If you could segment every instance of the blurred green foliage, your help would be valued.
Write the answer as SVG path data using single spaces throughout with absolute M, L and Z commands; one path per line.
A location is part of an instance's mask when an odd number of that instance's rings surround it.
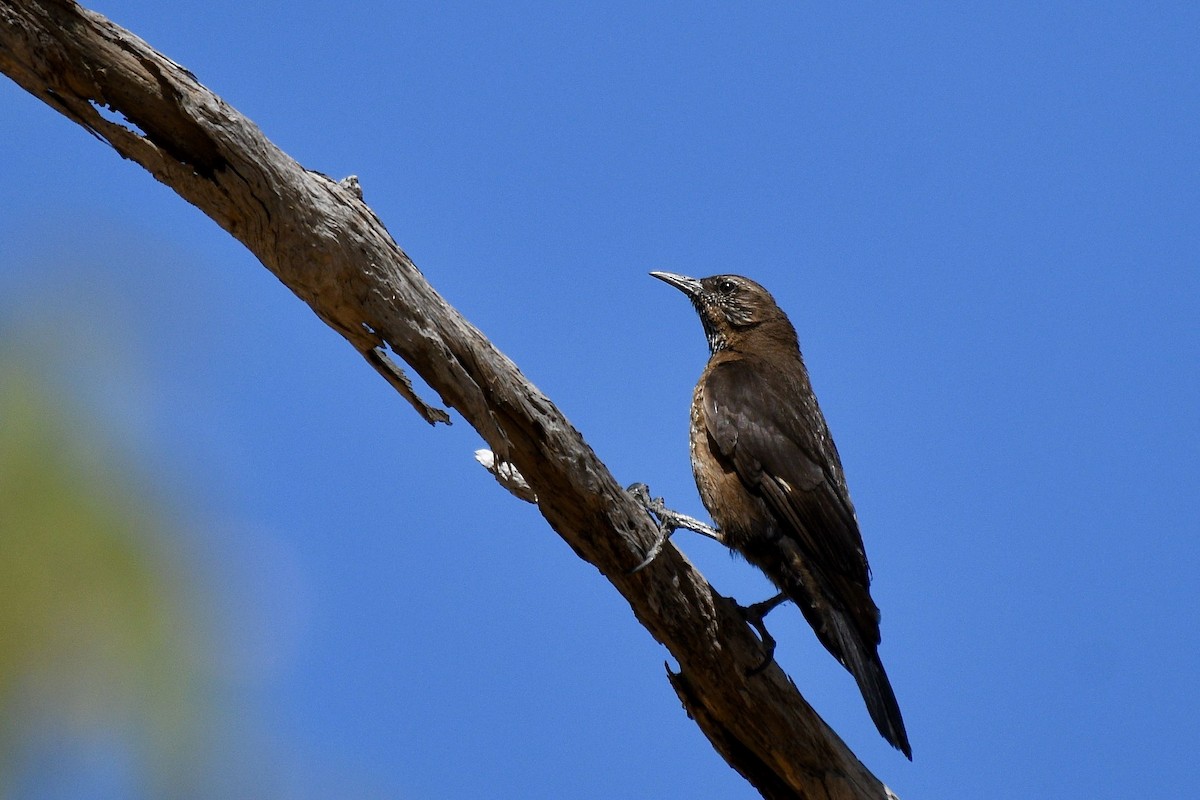
M 0 346 L 0 798 L 35 794 L 46 766 L 68 760 L 78 748 L 114 753 L 122 766 L 119 782 L 137 796 L 182 796 L 194 781 L 200 747 L 199 665 L 204 652 L 189 614 L 189 588 L 184 574 L 170 558 L 169 516 L 142 485 L 124 455 L 67 403 L 60 402 L 50 383 L 33 364 Z

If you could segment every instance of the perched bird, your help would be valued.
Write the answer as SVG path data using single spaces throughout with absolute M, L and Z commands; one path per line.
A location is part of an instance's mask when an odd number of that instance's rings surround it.
M 911 759 L 911 749 L 895 696 L 878 654 L 880 613 L 869 593 L 870 569 L 838 453 L 812 389 L 793 326 L 765 288 L 742 276 L 722 275 L 696 279 L 665 272 L 649 273 L 680 290 L 691 300 L 702 322 L 712 354 L 696 386 L 691 409 L 690 451 L 694 475 L 703 502 L 718 527 L 720 539 L 764 572 L 781 591 L 782 597 L 758 605 L 760 631 L 762 616 L 785 597 L 795 602 L 825 648 L 855 677 L 872 719 L 884 738 Z

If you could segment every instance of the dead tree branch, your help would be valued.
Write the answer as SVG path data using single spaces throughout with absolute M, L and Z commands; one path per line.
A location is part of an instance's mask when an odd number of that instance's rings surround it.
M 517 367 L 436 293 L 363 201 L 355 180 L 339 182 L 304 168 L 277 147 L 251 122 L 198 82 L 195 76 L 124 29 L 68 0 L 0 0 L 0 72 L 141 166 L 232 234 L 324 321 L 340 333 L 429 422 L 450 421 L 445 411 L 419 398 L 405 374 L 386 354 L 392 351 L 476 429 L 501 463 L 512 463 L 526 480 L 545 519 L 584 560 L 596 566 L 626 599 L 640 622 L 679 662 L 671 681 L 686 709 L 721 755 L 767 798 L 880 799 L 890 795 L 807 704 L 786 675 L 775 665 L 753 678 L 745 675 L 761 658 L 759 642 L 728 599 L 717 594 L 676 548 L 669 546 L 645 571 L 630 573 L 655 538 L 648 514 L 623 491 L 580 435 L 545 396 L 523 378 Z M 130 124 L 114 122 L 117 113 Z

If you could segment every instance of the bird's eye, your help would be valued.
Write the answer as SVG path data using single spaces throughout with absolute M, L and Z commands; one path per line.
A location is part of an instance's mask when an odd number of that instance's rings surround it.
M 735 282 L 729 279 L 723 279 L 718 284 L 718 291 L 727 295 L 732 293 L 736 288 Z

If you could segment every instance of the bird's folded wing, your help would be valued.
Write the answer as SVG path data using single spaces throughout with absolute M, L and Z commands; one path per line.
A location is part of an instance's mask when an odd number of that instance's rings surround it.
M 864 548 L 853 509 L 839 478 L 841 467 L 830 462 L 838 457 L 822 448 L 821 438 L 829 439 L 818 409 L 806 410 L 795 406 L 800 387 L 788 387 L 778 374 L 749 358 L 723 362 L 710 371 L 704 387 L 708 433 L 723 458 L 727 459 L 747 487 L 762 497 L 781 520 L 787 520 L 789 531 L 815 564 L 830 576 L 839 575 L 867 585 L 869 574 Z

